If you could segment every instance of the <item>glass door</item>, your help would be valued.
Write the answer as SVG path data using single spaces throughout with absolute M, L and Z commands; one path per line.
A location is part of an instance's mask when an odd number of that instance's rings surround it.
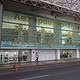
M 31 55 L 30 51 L 23 51 L 22 56 L 22 62 L 29 63 L 27 62 L 31 62 Z

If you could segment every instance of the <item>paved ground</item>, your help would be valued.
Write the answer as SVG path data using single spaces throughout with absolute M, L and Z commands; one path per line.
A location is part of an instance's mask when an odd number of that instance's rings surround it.
M 39 61 L 37 65 L 36 62 L 31 62 L 26 64 L 24 63 L 17 64 L 18 70 L 19 71 L 23 71 L 23 69 L 27 68 L 28 70 L 28 67 L 32 67 L 33 65 L 33 67 L 40 66 L 48 64 L 60 64 L 67 63 L 76 62 L 80 62 L 80 59 L 63 59 L 59 60 L 56 60 L 52 61 L 54 60 L 50 61 L 40 61 L 42 62 Z M 13 70 L 14 67 L 12 63 L 12 65 L 8 64 L 4 65 L 6 64 L 2 65 L 4 64 L 0 64 L 0 74 L 2 75 L 3 74 L 7 74 L 7 71 L 9 73 L 14 72 L 14 68 Z
M 71 62 L 73 63 L 58 64 L 50 64 L 38 66 L 25 67 L 25 69 L 23 68 L 17 72 L 12 71 L 6 74 L 0 74 L 0 80 L 80 80 L 80 62 L 73 62 L 75 63 Z

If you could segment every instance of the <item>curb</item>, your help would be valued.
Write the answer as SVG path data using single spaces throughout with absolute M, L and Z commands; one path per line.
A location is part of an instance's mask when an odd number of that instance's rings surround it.
M 63 61 L 51 62 L 44 63 L 34 64 L 28 64 L 22 65 L 18 65 L 17 68 L 29 67 L 34 66 L 41 66 L 51 64 L 61 64 L 74 62 L 80 62 L 80 60 L 71 60 L 69 61 Z M 11 69 L 15 67 L 12 66 L 8 66 L 10 67 L 0 67 L 0 69 Z

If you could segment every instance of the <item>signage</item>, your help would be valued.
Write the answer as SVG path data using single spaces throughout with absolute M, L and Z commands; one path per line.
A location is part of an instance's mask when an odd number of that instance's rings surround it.
M 38 26 L 44 27 L 48 27 L 53 28 L 54 22 L 53 24 L 53 20 L 43 18 L 37 17 L 36 24 Z
M 4 21 L 14 23 L 26 24 L 30 23 L 28 21 L 28 16 L 23 14 L 12 12 L 4 11 L 3 20 Z

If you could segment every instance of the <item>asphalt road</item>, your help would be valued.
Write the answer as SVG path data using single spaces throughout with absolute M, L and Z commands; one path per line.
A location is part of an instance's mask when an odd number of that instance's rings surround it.
M 0 72 L 0 80 L 80 80 L 80 62 L 74 62 L 76 63 L 72 63 L 60 64 L 52 64 L 41 66 L 27 67 L 26 68 L 21 70 L 18 72 L 13 72 L 5 74 L 2 74 L 2 76 Z

